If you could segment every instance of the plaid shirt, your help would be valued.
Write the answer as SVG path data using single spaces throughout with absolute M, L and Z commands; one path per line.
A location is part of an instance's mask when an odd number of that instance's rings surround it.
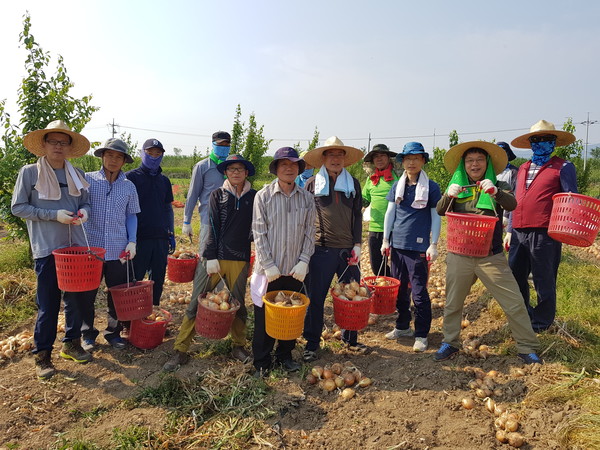
M 85 178 L 90 184 L 89 188 L 91 208 L 91 213 L 88 221 L 84 224 L 88 237 L 90 245 L 106 249 L 105 261 L 118 260 L 120 254 L 129 242 L 136 242 L 136 236 L 127 237 L 126 220 L 127 215 L 136 214 L 141 211 L 135 185 L 121 172 L 113 183 L 108 183 L 103 168 L 99 171 L 86 173 Z

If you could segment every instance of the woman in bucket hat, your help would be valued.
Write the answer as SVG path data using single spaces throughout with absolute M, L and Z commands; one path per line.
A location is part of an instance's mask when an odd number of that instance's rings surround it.
M 496 221 L 492 243 L 487 256 L 483 257 L 464 256 L 449 251 L 447 256 L 446 293 L 446 304 L 444 309 L 443 332 L 444 336 L 442 345 L 434 356 L 434 360 L 441 361 L 454 357 L 459 351 L 462 314 L 465 299 L 470 290 L 474 276 L 478 277 L 504 310 L 513 336 L 515 340 L 519 357 L 526 363 L 543 363 L 536 353 L 539 343 L 530 323 L 519 289 L 511 273 L 502 249 L 502 221 Z M 437 213 L 444 216 L 447 211 L 495 216 L 502 216 L 503 209 L 512 210 L 516 207 L 516 201 L 507 183 L 496 180 L 496 175 L 506 168 L 507 157 L 503 149 L 495 144 L 482 141 L 473 141 L 459 144 L 451 148 L 444 157 L 444 163 L 447 170 L 453 174 L 447 190 L 437 205 Z
M 533 154 L 532 159 L 521 165 L 518 170 L 516 188 L 517 207 L 512 213 L 508 231 L 505 237 L 505 246 L 509 248 L 509 264 L 523 296 L 534 330 L 538 333 L 549 328 L 553 323 L 556 312 L 556 282 L 561 256 L 562 244 L 548 236 L 548 228 L 552 207 L 552 195 L 562 192 L 577 192 L 577 182 L 575 166 L 570 162 L 556 156 L 551 156 L 557 146 L 565 146 L 574 142 L 576 138 L 572 133 L 555 129 L 553 124 L 542 119 L 531 127 L 530 132 L 516 138 L 510 143 L 516 148 L 531 148 Z M 537 306 L 532 307 L 530 303 L 529 273 L 533 275 L 533 281 L 537 296 Z
M 124 141 L 114 138 L 109 138 L 102 148 L 95 150 L 94 155 L 102 159 L 102 167 L 99 171 L 86 173 L 86 178 L 90 185 L 91 213 L 87 229 L 90 246 L 100 247 L 106 250 L 103 272 L 105 284 L 109 288 L 128 282 L 128 269 L 130 281 L 134 276 L 133 267 L 129 261 L 136 256 L 137 228 L 137 214 L 140 210 L 136 187 L 121 170 L 124 164 L 134 162 Z M 84 348 L 92 351 L 95 347 L 95 340 L 100 332 L 94 327 L 96 290 L 87 292 L 84 308 L 82 332 L 84 341 Z M 107 326 L 104 332 L 104 338 L 112 347 L 119 350 L 125 348 L 125 343 L 120 334 L 125 324 L 118 320 L 111 291 L 107 295 Z
M 13 214 L 26 220 L 37 280 L 36 299 L 38 310 L 34 333 L 34 356 L 37 376 L 42 379 L 49 379 L 56 372 L 51 360 L 51 354 L 56 335 L 61 296 L 64 302 L 65 322 L 65 334 L 60 356 L 81 363 L 87 363 L 93 357 L 81 347 L 81 306 L 84 293 L 61 292 L 58 286 L 55 261 L 52 251 L 60 248 L 86 245 L 81 226 L 89 216 L 90 210 L 88 184 L 82 171 L 73 167 L 67 159 L 81 156 L 87 153 L 90 146 L 89 141 L 82 135 L 72 131 L 63 120 L 54 120 L 44 129 L 32 131 L 25 136 L 24 145 L 32 153 L 40 157 L 36 163 L 24 166 L 19 172 L 13 192 L 11 208 Z
M 256 173 L 253 164 L 238 154 L 228 156 L 226 160 L 217 165 L 217 170 L 226 177 L 222 186 L 212 192 L 209 201 L 209 221 L 210 227 L 205 250 L 202 256 L 206 259 L 206 275 L 195 281 L 191 300 L 184 317 L 174 344 L 174 353 L 162 368 L 167 371 L 173 371 L 189 361 L 189 349 L 195 333 L 195 321 L 198 310 L 199 297 L 215 288 L 223 276 L 233 297 L 241 303 L 231 327 L 231 336 L 233 344 L 232 357 L 245 363 L 251 356 L 245 348 L 247 310 L 245 304 L 245 298 L 251 248 L 251 228 L 254 200 L 256 193 L 247 179 Z

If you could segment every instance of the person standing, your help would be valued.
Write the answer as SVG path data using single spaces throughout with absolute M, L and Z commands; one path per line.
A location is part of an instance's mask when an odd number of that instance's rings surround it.
M 409 142 L 403 148 L 403 152 L 397 156 L 405 171 L 399 181 L 395 183 L 387 196 L 388 207 L 385 216 L 383 238 L 381 249 L 383 255 L 391 252 L 392 276 L 400 281 L 397 303 L 398 315 L 395 328 L 384 336 L 388 339 L 396 339 L 402 336 L 412 336 L 410 304 L 411 294 L 415 309 L 414 331 L 415 341 L 413 347 L 414 352 L 424 352 L 428 345 L 428 335 L 432 321 L 431 304 L 427 288 L 429 264 L 437 259 L 438 254 L 437 247 L 442 222 L 435 208 L 441 197 L 439 185 L 428 178 L 422 167 L 429 161 L 429 156 L 420 142 Z M 412 289 L 408 288 L 409 282 Z
M 454 357 L 459 351 L 462 314 L 465 300 L 471 288 L 474 276 L 478 277 L 503 310 L 517 347 L 518 355 L 525 363 L 543 363 L 536 352 L 539 347 L 539 342 L 531 326 L 524 303 L 517 284 L 510 270 L 502 249 L 502 224 L 499 219 L 495 224 L 491 245 L 487 256 L 483 257 L 466 256 L 449 251 L 447 256 L 446 289 L 446 302 L 444 310 L 443 331 L 443 343 L 433 357 L 435 361 L 442 361 Z M 447 170 L 453 174 L 446 192 L 439 201 L 436 207 L 438 214 L 445 215 L 447 211 L 501 217 L 503 209 L 514 210 L 516 203 L 515 197 L 511 194 L 509 185 L 496 179 L 496 175 L 506 168 L 507 160 L 505 152 L 495 144 L 482 141 L 472 141 L 453 146 L 444 156 L 444 164 Z
M 516 188 L 517 207 L 512 213 L 512 222 L 505 237 L 505 247 L 509 247 L 509 265 L 518 284 L 529 314 L 533 328 L 537 333 L 546 330 L 553 324 L 556 312 L 556 283 L 561 256 L 562 244 L 548 236 L 548 228 L 553 204 L 552 199 L 554 194 L 565 192 L 577 193 L 577 180 L 575 166 L 570 162 L 556 156 L 551 156 L 557 146 L 565 146 L 574 142 L 576 138 L 572 133 L 556 130 L 553 124 L 541 119 L 531 127 L 530 132 L 514 139 L 511 144 L 518 148 L 531 148 L 533 154 L 532 159 L 521 165 L 518 170 Z M 534 287 L 537 295 L 537 304 L 534 308 L 530 303 L 529 274 L 532 274 Z
M 385 144 L 377 144 L 373 148 L 364 158 L 364 165 L 368 165 L 373 166 L 372 172 L 367 180 L 366 180 L 362 190 L 363 206 L 370 206 L 370 214 L 368 242 L 371 268 L 374 275 L 389 276 L 390 272 L 388 264 L 383 264 L 384 259 L 381 250 L 384 238 L 384 220 L 388 205 L 387 197 L 392 187 L 399 178 L 395 171 L 392 158 L 396 157 L 397 153 L 391 152 Z
M 245 348 L 247 311 L 245 304 L 245 298 L 250 256 L 251 236 L 251 228 L 254 198 L 256 194 L 247 178 L 255 174 L 255 167 L 238 154 L 227 156 L 227 160 L 217 165 L 217 170 L 226 176 L 223 186 L 212 192 L 210 197 L 209 220 L 210 226 L 206 248 L 203 255 L 206 259 L 206 277 L 198 280 L 195 285 L 198 289 L 198 295 L 193 295 L 179 330 L 174 346 L 174 353 L 162 368 L 166 371 L 173 371 L 190 360 L 188 352 L 195 333 L 195 321 L 198 310 L 199 296 L 215 288 L 223 276 L 233 296 L 240 304 L 231 328 L 231 335 L 233 343 L 232 356 L 245 363 L 251 356 Z
M 305 320 L 304 335 L 307 341 L 303 356 L 305 362 L 316 360 L 324 322 L 324 302 L 334 276 L 337 274 L 339 282 L 347 283 L 351 280 L 361 281 L 359 266 L 362 240 L 362 199 L 360 183 L 345 168 L 361 160 L 364 153 L 353 147 L 347 146 L 335 135 L 326 140 L 324 146 L 309 151 L 305 157 L 306 161 L 320 170 L 306 183 L 306 191 L 313 193 L 317 213 L 315 245 L 314 253 L 310 261 L 308 287 L 310 302 Z M 365 353 L 369 348 L 357 341 L 358 331 L 343 330 L 342 340 L 350 350 Z
M 129 154 L 127 144 L 120 139 L 109 138 L 102 147 L 94 151 L 94 155 L 102 159 L 102 168 L 98 171 L 86 173 L 86 179 L 90 185 L 91 214 L 88 223 L 88 237 L 91 246 L 100 247 L 106 250 L 103 273 L 107 288 L 127 283 L 129 270 L 129 281 L 133 280 L 133 268 L 129 260 L 133 260 L 136 255 L 137 214 L 141 211 L 135 185 L 127 178 L 121 169 L 125 163 L 132 163 L 133 159 Z M 86 298 L 83 304 L 83 321 L 82 332 L 84 340 L 84 348 L 92 351 L 95 347 L 95 340 L 99 333 L 94 326 L 96 290 L 86 292 Z M 120 334 L 123 329 L 123 323 L 118 320 L 112 294 L 109 290 L 107 296 L 107 326 L 104 332 L 104 338 L 112 347 L 119 350 L 124 349 L 126 345 Z
M 314 168 L 308 164 L 305 163 L 305 169 L 297 176 L 295 181 L 298 186 L 302 188 L 304 188 L 305 184 L 306 184 L 307 180 L 313 176 Z M 307 153 L 307 151 L 305 151 L 300 154 L 300 158 L 304 158 L 304 157 Z
M 167 263 L 167 256 L 175 251 L 173 200 L 172 186 L 169 178 L 162 174 L 161 164 L 165 151 L 161 142 L 156 139 L 147 139 L 142 146 L 141 165 L 125 174 L 127 178 L 135 185 L 138 196 L 141 211 L 137 216 L 137 249 L 136 256 L 133 262 L 136 279 L 142 280 L 147 272 L 150 279 L 154 281 L 153 290 L 153 305 L 158 306 L 162 295 Z
M 49 379 L 56 372 L 51 360 L 51 354 L 56 337 L 59 311 L 61 303 L 61 291 L 58 286 L 55 260 L 52 250 L 73 246 L 82 246 L 86 243 L 80 226 L 88 219 L 90 210 L 88 185 L 81 170 L 73 167 L 68 159 L 82 156 L 87 153 L 91 143 L 84 136 L 71 130 L 63 120 L 54 120 L 46 128 L 29 132 L 23 140 L 24 147 L 39 158 L 36 163 L 23 166 L 18 174 L 11 202 L 12 214 L 26 220 L 37 280 L 36 296 L 37 314 L 34 332 L 34 355 L 36 374 L 40 379 Z M 79 308 L 83 292 L 64 292 L 65 334 L 60 356 L 82 364 L 91 361 L 92 355 L 81 348 L 81 312 Z
M 258 192 L 255 199 L 252 226 L 255 245 L 256 259 L 250 285 L 252 300 L 254 304 L 254 333 L 252 345 L 256 378 L 264 376 L 269 372 L 272 362 L 271 353 L 275 345 L 275 339 L 266 333 L 263 297 L 266 292 L 285 290 L 301 292 L 309 267 L 309 262 L 314 251 L 315 233 L 315 206 L 312 194 L 298 187 L 295 180 L 299 173 L 304 172 L 305 164 L 292 147 L 283 147 L 277 150 L 269 166 L 269 171 L 278 177 Z M 295 346 L 296 340 L 279 340 L 275 354 L 276 363 L 289 372 L 297 371 L 302 366 L 292 359 L 292 351 Z
M 496 143 L 505 151 L 508 159 L 508 163 L 505 169 L 501 173 L 497 175 L 497 180 L 506 182 L 511 188 L 511 191 L 514 196 L 516 189 L 516 184 L 518 168 L 509 162 L 517 158 L 516 156 L 510 147 L 506 142 L 501 141 Z M 504 211 L 503 220 L 503 226 L 507 227 L 510 216 L 510 211 Z

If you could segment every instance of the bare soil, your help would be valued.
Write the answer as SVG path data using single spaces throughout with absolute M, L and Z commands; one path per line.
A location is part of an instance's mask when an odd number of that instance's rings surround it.
M 499 371 L 497 381 L 503 393 L 494 398 L 519 415 L 526 449 L 560 449 L 556 433 L 557 427 L 577 409 L 571 404 L 535 409 L 523 401 L 530 391 L 561 379 L 564 368 L 558 364 L 530 367 L 524 366 L 516 356 L 514 347 L 509 346 L 509 356 L 493 354 L 485 360 L 472 358 L 463 354 L 447 362 L 434 362 L 431 356 L 441 343 L 442 309 L 436 308 L 427 352 L 420 354 L 412 352 L 413 338 L 389 341 L 383 336 L 394 327 L 395 315 L 383 316 L 360 333 L 360 340 L 372 348 L 367 355 L 350 354 L 333 338 L 325 342 L 317 364 L 322 365 L 350 360 L 367 376 L 374 380 L 374 385 L 357 389 L 357 396 L 346 402 L 335 392 L 326 394 L 319 387 L 310 385 L 297 374 L 290 374 L 288 378 L 269 378 L 265 380 L 271 389 L 265 404 L 276 413 L 265 422 L 266 431 L 261 435 L 276 448 L 421 449 L 491 449 L 509 446 L 495 440 L 494 416 L 485 409 L 480 398 L 472 411 L 461 408 L 461 399 L 475 396 L 467 384 L 473 377 L 471 367 Z M 174 321 L 169 327 L 169 335 L 159 347 L 148 352 L 128 346 L 123 352 L 109 348 L 100 336 L 92 363 L 81 365 L 61 359 L 56 349 L 53 360 L 58 372 L 50 381 L 40 382 L 35 376 L 32 356 L 20 355 L 0 366 L 0 449 L 17 443 L 20 448 L 54 448 L 64 439 L 84 439 L 110 449 L 113 429 L 137 425 L 159 431 L 166 425 L 167 412 L 159 408 L 133 406 L 125 402 L 143 387 L 156 385 L 162 376 L 162 366 L 168 358 L 185 306 L 166 302 L 163 306 L 173 314 Z M 510 338 L 503 318 L 492 305 L 482 286 L 476 283 L 466 303 L 465 311 L 471 323 L 462 333 L 472 332 L 494 350 Z M 197 356 L 175 374 L 180 378 L 189 378 L 208 369 L 216 370 L 233 366 L 239 373 L 252 371 L 251 365 L 232 361 L 227 354 L 205 357 Z M 188 292 L 192 286 L 168 284 L 165 294 Z M 328 300 L 326 311 L 326 325 L 333 328 L 332 307 Z M 191 350 L 200 349 L 208 341 L 198 337 Z M 251 439 L 245 448 L 259 448 L 261 444 Z M 105 324 L 103 314 L 98 312 L 99 328 Z M 294 356 L 300 361 L 300 341 Z M 517 376 L 516 369 L 525 369 L 525 376 Z M 443 254 L 437 264 L 444 271 Z

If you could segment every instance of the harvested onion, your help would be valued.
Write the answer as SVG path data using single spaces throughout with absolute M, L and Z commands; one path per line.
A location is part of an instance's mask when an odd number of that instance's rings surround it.
M 355 390 L 351 388 L 344 388 L 340 394 L 340 395 L 344 400 L 348 400 L 354 397 L 355 395 Z
M 475 404 L 474 400 L 471 398 L 463 398 L 461 401 L 461 403 L 464 408 L 469 410 L 474 408 Z

